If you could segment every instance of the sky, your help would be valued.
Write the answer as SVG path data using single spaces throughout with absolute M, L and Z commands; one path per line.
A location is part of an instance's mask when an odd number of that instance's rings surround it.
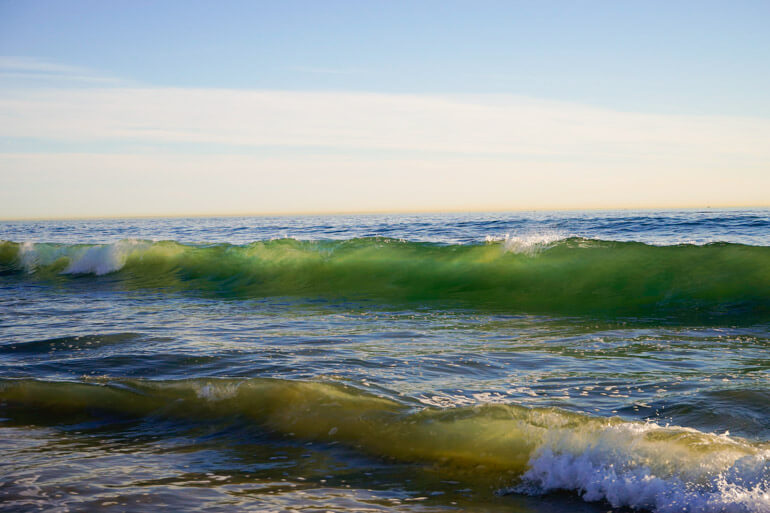
M 436 211 L 735 206 L 770 206 L 770 1 L 709 2 L 325 1 L 27 1 L 0 0 L 0 219 L 23 218 L 395 211 Z

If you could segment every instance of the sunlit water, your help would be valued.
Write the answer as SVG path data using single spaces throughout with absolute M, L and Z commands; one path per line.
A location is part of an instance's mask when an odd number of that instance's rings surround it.
M 303 511 L 454 511 L 595 512 L 633 508 L 650 511 L 766 512 L 770 510 L 770 216 L 767 210 L 690 211 L 111 220 L 0 222 L 0 280 L 0 510 L 19 511 Z

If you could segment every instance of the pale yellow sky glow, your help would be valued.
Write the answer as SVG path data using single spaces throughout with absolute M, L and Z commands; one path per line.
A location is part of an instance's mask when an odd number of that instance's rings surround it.
M 759 118 L 660 115 L 619 112 L 584 105 L 503 95 L 459 96 L 152 88 L 61 89 L 5 90 L 0 98 L 0 137 L 22 142 L 16 150 L 0 153 L 0 218 L 424 210 L 507 210 L 526 209 L 768 205 L 770 199 L 770 121 Z

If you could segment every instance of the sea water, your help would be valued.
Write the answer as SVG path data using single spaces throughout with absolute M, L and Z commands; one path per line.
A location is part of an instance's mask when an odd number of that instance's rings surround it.
M 28 221 L 0 221 L 0 511 L 438 511 L 595 512 L 636 510 L 659 512 L 769 512 L 770 503 L 770 210 L 562 212 Z

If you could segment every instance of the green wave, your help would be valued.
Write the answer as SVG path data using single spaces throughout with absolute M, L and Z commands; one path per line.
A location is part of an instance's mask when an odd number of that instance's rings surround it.
M 20 380 L 0 380 L 0 404 L 12 418 L 28 416 L 32 422 L 80 421 L 79 416 L 155 418 L 208 422 L 225 419 L 253 423 L 270 432 L 303 440 L 340 443 L 376 457 L 435 467 L 442 475 L 460 478 L 476 485 L 521 491 L 575 490 L 590 500 L 607 500 L 615 505 L 666 511 L 666 505 L 699 512 L 698 504 L 710 505 L 713 511 L 760 511 L 769 503 L 770 445 L 676 427 L 587 416 L 551 408 L 527 408 L 512 404 L 492 404 L 450 409 L 420 408 L 334 384 L 270 379 L 197 379 L 180 381 L 102 380 L 73 383 Z
M 272 432 L 291 435 L 303 440 L 335 441 L 358 447 L 371 454 L 406 461 L 428 462 L 477 469 L 481 465 L 490 472 L 510 471 L 520 476 L 528 467 L 528 462 L 537 449 L 562 437 L 587 448 L 600 437 L 616 431 L 636 440 L 639 460 L 666 473 L 675 471 L 664 462 L 645 457 L 643 451 L 666 451 L 673 460 L 679 456 L 704 464 L 706 456 L 727 451 L 735 457 L 757 454 L 763 446 L 680 427 L 666 427 L 612 418 L 591 417 L 554 408 L 529 408 L 512 404 L 491 404 L 446 409 L 420 408 L 332 383 L 257 378 L 237 379 L 193 379 L 177 381 L 158 381 L 98 378 L 87 382 L 58 382 L 27 380 L 0 380 L 0 399 L 12 408 L 34 412 L 49 420 L 69 419 L 78 414 L 100 415 L 105 414 L 138 417 L 154 416 L 199 421 L 227 418 L 246 418 Z
M 703 245 L 654 246 L 631 242 L 611 242 L 571 238 L 542 247 L 536 245 L 509 251 L 503 242 L 474 245 L 442 245 L 375 238 L 313 242 L 288 239 L 256 242 L 248 245 L 189 245 L 171 242 L 124 241 L 107 245 L 77 245 L 0 243 L 0 274 L 46 279 L 87 274 L 99 275 L 113 273 L 126 287 L 156 287 L 186 290 L 231 297 L 296 296 L 352 299 L 361 298 L 377 301 L 458 301 L 473 307 L 500 309 L 512 312 L 670 317 L 713 317 L 732 320 L 766 318 L 770 310 L 770 248 L 724 243 Z

